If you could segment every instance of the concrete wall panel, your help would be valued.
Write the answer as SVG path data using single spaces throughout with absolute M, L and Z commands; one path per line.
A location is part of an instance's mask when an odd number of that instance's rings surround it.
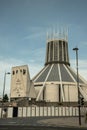
M 44 111 L 43 107 L 40 107 L 40 116 L 43 116 L 44 115 Z
M 32 113 L 31 111 L 33 117 L 34 115 L 35 117 L 35 107 L 32 107 Z
M 12 107 L 8 107 L 7 117 L 10 118 L 14 117 L 13 116 L 13 108 Z
M 59 116 L 62 116 L 62 111 L 60 106 L 59 109 Z
M 44 116 L 47 116 L 47 107 L 44 107 Z
M 23 117 L 24 117 L 28 116 L 26 115 L 27 111 L 26 113 L 26 107 L 23 107 Z
M 48 116 L 51 116 L 51 107 L 48 107 Z
M 62 116 L 65 116 L 66 115 L 66 111 L 65 107 L 62 107 Z
M 58 116 L 58 107 L 55 107 L 55 116 Z
M 31 107 L 27 107 L 27 117 L 30 117 L 31 115 Z
M 40 116 L 40 107 L 36 107 L 36 116 Z
M 74 117 L 76 113 L 75 109 L 76 110 L 74 106 L 72 109 L 72 114 Z
M 75 116 L 78 116 L 79 115 L 78 108 L 79 107 L 74 108 L 77 110 L 75 110 L 76 112 Z
M 52 116 L 54 116 L 54 107 L 52 106 L 51 108 Z
M 47 101 L 58 102 L 59 100 L 58 94 L 59 92 L 58 85 L 52 84 L 48 85 L 46 85 L 45 92 L 45 100 Z M 55 96 L 52 96 L 53 95 Z
M 73 116 L 73 108 L 71 107 L 69 107 L 69 116 Z
M 22 117 L 23 115 L 22 107 L 19 107 L 18 110 L 18 117 Z

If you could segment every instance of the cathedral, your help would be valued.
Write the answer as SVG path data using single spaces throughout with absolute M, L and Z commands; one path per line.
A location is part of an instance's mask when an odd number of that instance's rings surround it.
M 12 67 L 11 84 L 11 94 L 10 96 L 11 100 L 23 98 L 35 99 L 35 101 L 55 102 L 61 103 L 70 102 L 77 102 L 78 100 L 78 96 L 77 77 L 77 73 L 71 68 L 69 60 L 68 45 L 68 37 L 65 31 L 61 33 L 59 32 L 52 32 L 51 34 L 47 34 L 47 42 L 45 63 L 43 69 L 38 72 L 32 79 L 31 81 L 30 77 L 29 70 L 27 65 L 22 66 Z M 81 96 L 83 97 L 86 102 L 87 96 L 87 81 L 85 81 L 79 74 L 79 88 Z

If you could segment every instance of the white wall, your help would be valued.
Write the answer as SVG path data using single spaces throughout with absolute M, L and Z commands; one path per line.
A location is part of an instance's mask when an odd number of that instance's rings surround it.
M 12 107 L 8 107 L 7 117 L 10 118 L 14 117 L 13 116 L 13 108 Z
M 17 117 L 28 117 L 43 116 L 60 116 L 58 117 L 65 116 L 78 116 L 78 107 L 62 107 L 61 105 L 61 107 L 47 106 L 49 107 L 45 106 L 46 107 L 40 106 L 41 107 L 37 106 L 31 106 L 29 107 L 18 107 L 18 113 Z M 7 118 L 12 118 L 13 116 L 13 107 L 8 107 L 7 110 Z M 81 110 L 81 114 L 84 115 L 87 111 L 87 107 L 82 107 Z M 1 117 L 1 109 L 3 108 L 0 108 L 0 119 Z

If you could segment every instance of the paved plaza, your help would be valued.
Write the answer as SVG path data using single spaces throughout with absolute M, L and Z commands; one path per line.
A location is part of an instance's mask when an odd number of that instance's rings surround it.
M 79 122 L 78 117 L 29 117 L 25 118 L 7 118 L 9 119 L 6 118 L 0 119 L 0 126 L 3 125 L 21 125 L 25 126 L 23 125 L 32 126 L 47 126 L 58 127 L 62 127 L 60 126 L 65 127 L 75 127 L 86 128 L 87 130 L 87 123 L 85 121 L 85 117 L 82 117 L 81 120 L 81 126 L 79 126 Z

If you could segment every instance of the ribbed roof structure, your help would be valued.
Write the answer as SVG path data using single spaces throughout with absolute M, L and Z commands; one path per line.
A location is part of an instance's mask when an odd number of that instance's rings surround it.
M 46 82 L 62 82 L 60 81 L 65 82 L 76 83 L 77 82 L 77 78 L 76 74 L 73 70 L 69 65 L 61 64 L 51 64 L 53 65 L 49 64 L 41 70 L 34 78 L 33 80 L 35 83 L 39 83 L 38 82 L 42 84 L 45 80 L 47 76 L 48 75 L 47 81 L 46 79 Z M 79 82 L 80 84 L 84 84 L 85 82 L 80 76 L 79 78 Z M 50 68 L 51 70 L 49 76 L 48 73 L 49 73 L 49 72 Z

